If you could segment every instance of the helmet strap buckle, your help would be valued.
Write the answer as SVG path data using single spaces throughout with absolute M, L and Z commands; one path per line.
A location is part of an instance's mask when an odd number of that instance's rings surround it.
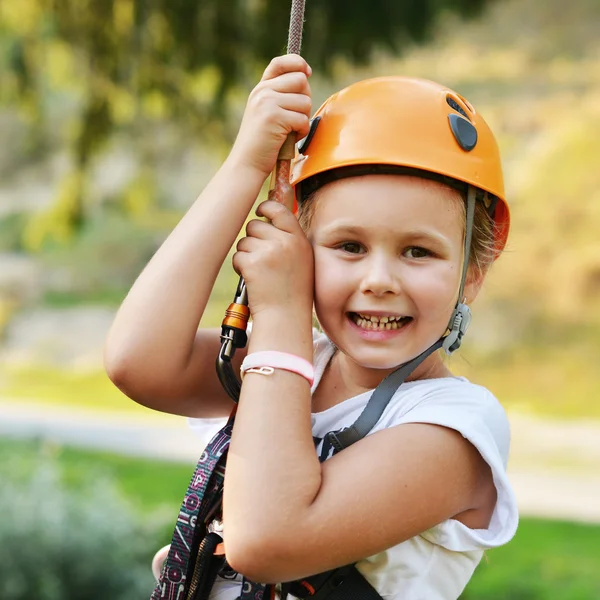
M 466 222 L 465 227 L 465 233 L 463 253 L 463 265 L 459 289 L 457 304 L 452 314 L 447 328 L 449 332 L 443 339 L 442 346 L 448 355 L 452 354 L 455 351 L 461 346 L 463 336 L 465 335 L 471 321 L 471 312 L 463 295 L 467 278 L 474 219 L 475 206 L 477 191 L 473 186 L 469 186 L 467 192 Z
M 450 355 L 460 347 L 462 342 L 462 339 L 470 324 L 472 316 L 469 306 L 461 302 L 460 301 L 455 308 L 451 317 L 449 327 L 449 333 L 444 337 L 442 346 L 447 354 Z

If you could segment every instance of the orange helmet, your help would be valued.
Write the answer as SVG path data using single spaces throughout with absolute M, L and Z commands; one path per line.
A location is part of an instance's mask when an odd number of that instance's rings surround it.
M 427 80 L 394 76 L 371 79 L 353 84 L 330 97 L 317 111 L 312 121 L 310 133 L 301 144 L 292 165 L 290 179 L 299 201 L 304 195 L 301 183 L 314 176 L 343 167 L 377 165 L 380 172 L 409 172 L 416 170 L 422 175 L 455 183 L 461 182 L 488 193 L 491 203 L 490 211 L 496 224 L 496 249 L 499 254 L 506 243 L 510 221 L 509 210 L 505 197 L 500 155 L 494 136 L 485 121 L 464 98 L 448 88 Z M 378 172 L 374 169 L 363 172 Z

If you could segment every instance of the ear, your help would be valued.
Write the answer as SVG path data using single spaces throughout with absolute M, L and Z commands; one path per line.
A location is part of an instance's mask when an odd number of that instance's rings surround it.
M 468 270 L 463 294 L 465 299 L 465 303 L 469 305 L 476 299 L 483 284 L 487 272 L 471 266 Z

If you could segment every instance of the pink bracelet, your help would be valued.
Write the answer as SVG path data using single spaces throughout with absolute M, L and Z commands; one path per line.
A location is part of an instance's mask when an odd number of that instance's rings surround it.
M 295 355 L 277 351 L 261 351 L 253 353 L 247 355 L 244 359 L 241 366 L 241 374 L 242 380 L 247 372 L 269 375 L 273 374 L 275 369 L 280 369 L 292 372 L 302 376 L 312 385 L 314 380 L 314 368 L 312 364 L 306 360 L 300 357 Z

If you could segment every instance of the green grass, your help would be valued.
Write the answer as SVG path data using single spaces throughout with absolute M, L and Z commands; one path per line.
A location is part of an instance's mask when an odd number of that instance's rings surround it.
M 65 406 L 69 407 L 111 411 L 125 411 L 138 412 L 146 410 L 122 394 L 112 383 L 103 371 L 88 372 L 82 373 L 36 366 L 4 370 L 0 379 L 0 395 L 13 401 L 33 402 L 47 404 L 53 406 Z
M 594 600 L 600 597 L 600 526 L 596 526 L 532 519 L 522 519 L 516 538 L 504 547 L 489 551 L 460 600 Z M 53 454 L 70 489 L 76 490 L 90 474 L 103 475 L 116 482 L 117 486 L 139 512 L 150 515 L 162 514 L 168 523 L 173 522 L 193 471 L 193 465 L 182 465 L 117 456 L 110 454 L 76 450 L 45 444 L 0 440 L 0 456 L 10 456 L 13 469 L 25 477 L 32 471 L 41 452 Z M 169 535 L 169 525 L 164 532 L 165 538 Z M 0 465 L 0 473 L 7 467 Z
M 482 561 L 462 598 L 468 600 L 592 600 L 600 598 L 600 527 L 569 523 L 529 519 L 523 519 L 514 540 L 507 545 L 487 553 L 487 560 Z
M 19 473 L 19 477 L 25 477 L 35 471 L 35 467 L 41 456 L 52 457 L 60 467 L 61 476 L 71 489 L 76 490 L 86 482 L 92 472 L 96 477 L 104 477 L 115 482 L 121 491 L 137 509 L 149 513 L 166 508 L 171 508 L 175 516 L 194 469 L 194 465 L 185 465 L 167 462 L 143 460 L 102 452 L 88 451 L 64 447 L 51 442 L 29 441 L 10 441 L 0 438 L 0 456 L 9 457 L 11 473 Z M 0 463 L 0 474 L 8 467 Z
M 47 307 L 62 309 L 60 308 L 78 307 L 85 304 L 106 306 L 111 307 L 118 307 L 122 302 L 128 292 L 128 288 L 124 286 L 121 288 L 114 288 L 108 287 L 101 289 L 76 293 L 70 292 L 60 292 L 48 291 L 44 293 L 42 300 L 43 305 Z

